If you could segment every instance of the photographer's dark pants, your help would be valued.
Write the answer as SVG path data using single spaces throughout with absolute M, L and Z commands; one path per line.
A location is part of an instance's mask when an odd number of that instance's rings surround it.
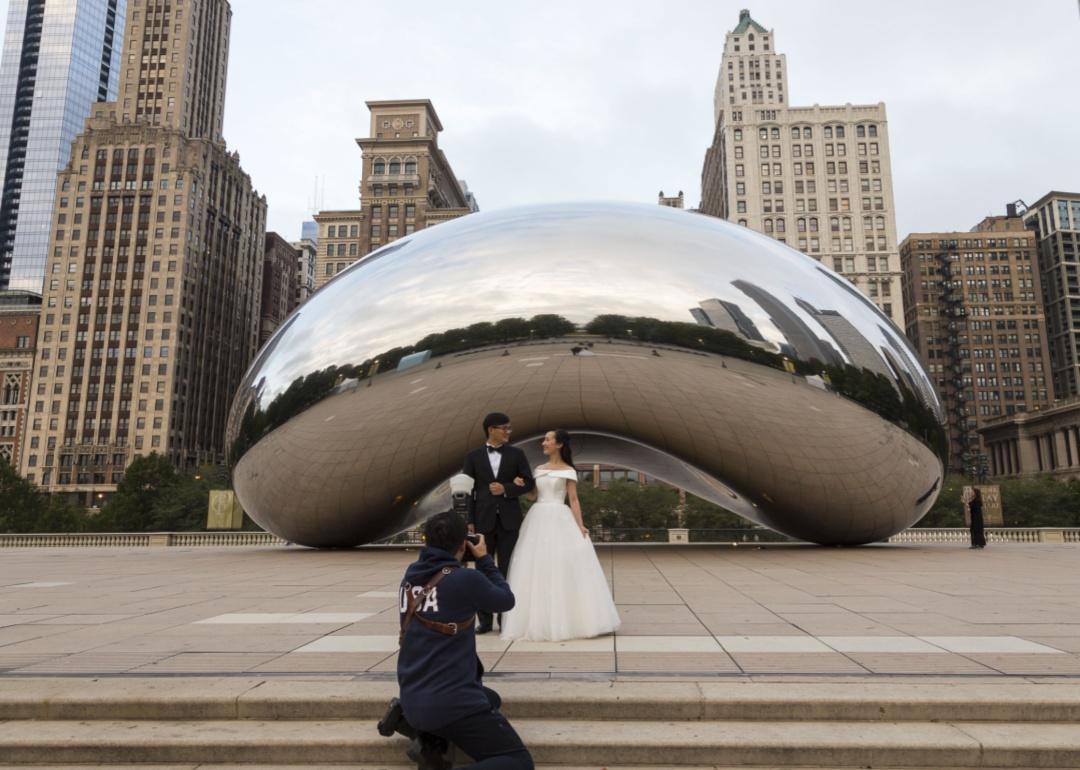
M 519 536 L 519 530 L 506 529 L 503 525 L 501 516 L 496 516 L 495 528 L 489 531 L 481 532 L 484 536 L 487 549 L 492 556 L 503 577 L 507 577 L 512 554 Z M 491 613 L 478 612 L 479 624 L 483 626 L 491 626 L 493 617 Z
M 533 770 L 534 764 L 530 754 L 514 729 L 499 710 L 491 710 L 471 715 L 433 732 L 456 746 L 475 760 L 475 764 L 464 766 L 476 770 Z

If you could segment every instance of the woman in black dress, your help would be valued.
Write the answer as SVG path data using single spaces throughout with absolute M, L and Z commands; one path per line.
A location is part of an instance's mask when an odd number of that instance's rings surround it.
M 986 544 L 983 515 L 983 510 L 981 492 L 977 487 L 973 491 L 973 496 L 969 502 L 970 522 L 970 533 L 971 543 L 970 548 L 984 548 Z

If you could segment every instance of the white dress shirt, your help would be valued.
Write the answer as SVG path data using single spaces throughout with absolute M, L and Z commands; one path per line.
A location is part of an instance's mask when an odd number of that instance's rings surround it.
M 497 478 L 499 470 L 501 465 L 502 453 L 498 452 L 487 451 L 488 459 L 493 473 L 493 477 Z M 495 448 L 490 444 L 486 444 L 486 447 Z

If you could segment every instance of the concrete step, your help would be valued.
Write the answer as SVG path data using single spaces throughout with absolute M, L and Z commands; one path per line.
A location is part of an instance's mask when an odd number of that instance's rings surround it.
M 543 720 L 527 719 L 514 722 L 538 764 L 558 766 L 700 766 L 813 767 L 1023 768 L 1080 767 L 1080 729 L 1076 724 L 975 722 L 938 723 L 920 722 L 693 721 L 671 722 L 647 721 Z M 360 763 L 381 767 L 402 764 L 403 741 L 379 737 L 368 720 L 302 721 L 233 720 L 215 721 L 18 720 L 0 723 L 0 757 L 10 764 L 49 763 L 147 764 L 262 763 L 266 765 Z
M 415 765 L 359 764 L 342 763 L 297 765 L 207 764 L 137 764 L 79 764 L 47 765 L 48 770 L 128 770 L 135 767 L 151 770 L 415 770 Z M 742 770 L 746 766 L 686 765 L 679 766 L 667 765 L 619 765 L 609 764 L 588 766 L 539 764 L 535 770 Z M 837 766 L 770 766 L 758 765 L 753 770 L 853 770 Z M 25 770 L 36 767 L 42 769 L 47 766 L 22 764 L 18 765 L 2 764 L 0 770 Z M 926 770 L 926 768 L 896 767 L 888 770 Z M 955 767 L 948 770 L 984 770 L 976 767 Z M 1072 768 L 1040 768 L 1040 770 L 1076 770 Z
M 904 721 L 1053 722 L 1080 723 L 1080 683 L 1035 683 L 1004 681 L 913 683 L 909 681 L 793 682 L 727 682 L 571 681 L 546 679 L 493 681 L 504 700 L 504 711 L 510 719 L 641 720 L 699 721 L 703 720 L 900 722 Z M 252 678 L 169 678 L 32 679 L 6 678 L 0 687 L 0 719 L 77 720 L 243 720 L 377 720 L 398 690 L 394 682 L 303 680 Z

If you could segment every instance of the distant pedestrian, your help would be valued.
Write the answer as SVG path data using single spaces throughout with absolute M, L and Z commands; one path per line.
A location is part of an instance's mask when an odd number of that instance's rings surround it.
M 986 544 L 984 525 L 981 490 L 976 487 L 968 504 L 970 516 L 970 533 L 971 543 L 970 548 L 984 548 Z

